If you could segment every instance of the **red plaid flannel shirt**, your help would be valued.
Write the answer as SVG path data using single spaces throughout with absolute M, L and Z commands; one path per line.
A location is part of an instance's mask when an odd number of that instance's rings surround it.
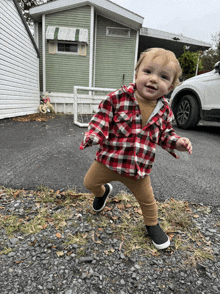
M 112 93 L 108 94 L 106 98 L 100 103 L 98 112 L 94 115 L 89 124 L 88 130 L 85 134 L 84 140 L 81 142 L 80 150 L 92 145 L 99 144 L 99 149 L 96 154 L 96 160 L 103 163 L 109 168 L 119 174 L 130 177 L 139 178 L 143 178 L 150 173 L 155 157 L 156 145 L 159 145 L 170 153 L 176 158 L 179 158 L 174 152 L 176 141 L 180 137 L 176 135 L 172 127 L 173 114 L 165 98 L 159 99 L 155 109 L 159 107 L 158 112 L 149 119 L 146 125 L 142 128 L 141 112 L 137 101 L 134 96 L 135 84 L 130 84 L 129 87 L 122 86 L 122 88 Z

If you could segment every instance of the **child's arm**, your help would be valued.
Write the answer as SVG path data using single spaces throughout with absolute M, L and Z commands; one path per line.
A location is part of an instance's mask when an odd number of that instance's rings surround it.
M 176 148 L 179 151 L 188 151 L 191 156 L 192 152 L 192 145 L 189 139 L 187 138 L 181 137 L 183 138 L 179 138 L 176 142 L 175 150 Z
M 80 147 L 81 150 L 87 147 L 94 145 L 99 144 L 104 140 L 108 138 L 109 132 L 109 126 L 112 120 L 113 114 L 113 109 L 111 101 L 110 102 L 111 98 L 108 96 L 100 103 L 98 112 L 94 115 L 89 124 L 88 130 L 85 134 L 84 139 L 81 144 Z

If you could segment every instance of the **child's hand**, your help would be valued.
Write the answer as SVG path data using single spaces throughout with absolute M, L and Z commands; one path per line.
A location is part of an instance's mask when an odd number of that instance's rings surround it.
M 187 138 L 183 138 L 185 137 L 178 139 L 176 142 L 176 149 L 179 151 L 188 151 L 191 156 L 192 152 L 192 146 L 190 140 Z

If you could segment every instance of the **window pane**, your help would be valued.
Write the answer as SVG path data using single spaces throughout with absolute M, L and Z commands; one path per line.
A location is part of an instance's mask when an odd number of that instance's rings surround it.
M 70 46 L 70 52 L 77 52 L 78 46 L 77 44 L 69 44 Z
M 65 51 L 65 44 L 61 43 L 58 43 L 58 51 Z
M 130 30 L 125 28 L 107 28 L 107 35 L 110 36 L 119 36 L 126 37 L 130 37 Z
M 64 43 L 58 43 L 58 51 L 65 52 L 72 52 L 77 53 L 78 51 L 78 44 Z

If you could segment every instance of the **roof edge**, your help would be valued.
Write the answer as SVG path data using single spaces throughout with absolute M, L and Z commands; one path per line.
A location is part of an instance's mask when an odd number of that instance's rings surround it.
M 18 0 L 13 0 L 14 3 L 17 10 L 24 25 L 28 34 L 35 49 L 37 54 L 37 57 L 40 58 L 40 52 L 38 48 L 31 32 L 23 15 L 20 7 L 17 1 Z
M 158 30 L 144 27 L 143 26 L 140 30 L 140 35 L 144 36 L 149 37 L 159 38 L 168 40 L 179 41 L 183 43 L 201 46 L 205 47 L 210 48 L 212 45 L 203 41 L 198 40 L 186 37 L 181 34 L 168 33 L 168 32 Z
M 57 0 L 59 1 L 55 1 L 47 3 L 31 8 L 29 12 L 32 17 L 32 18 L 36 18 L 41 15 L 43 14 L 54 13 L 58 11 L 74 8 L 83 6 L 87 5 L 92 6 L 100 10 L 100 9 L 108 11 L 112 13 L 112 15 L 117 15 L 130 20 L 140 25 L 139 28 L 142 26 L 144 19 L 145 18 L 123 7 L 118 5 L 115 3 L 108 0 L 75 0 Z

